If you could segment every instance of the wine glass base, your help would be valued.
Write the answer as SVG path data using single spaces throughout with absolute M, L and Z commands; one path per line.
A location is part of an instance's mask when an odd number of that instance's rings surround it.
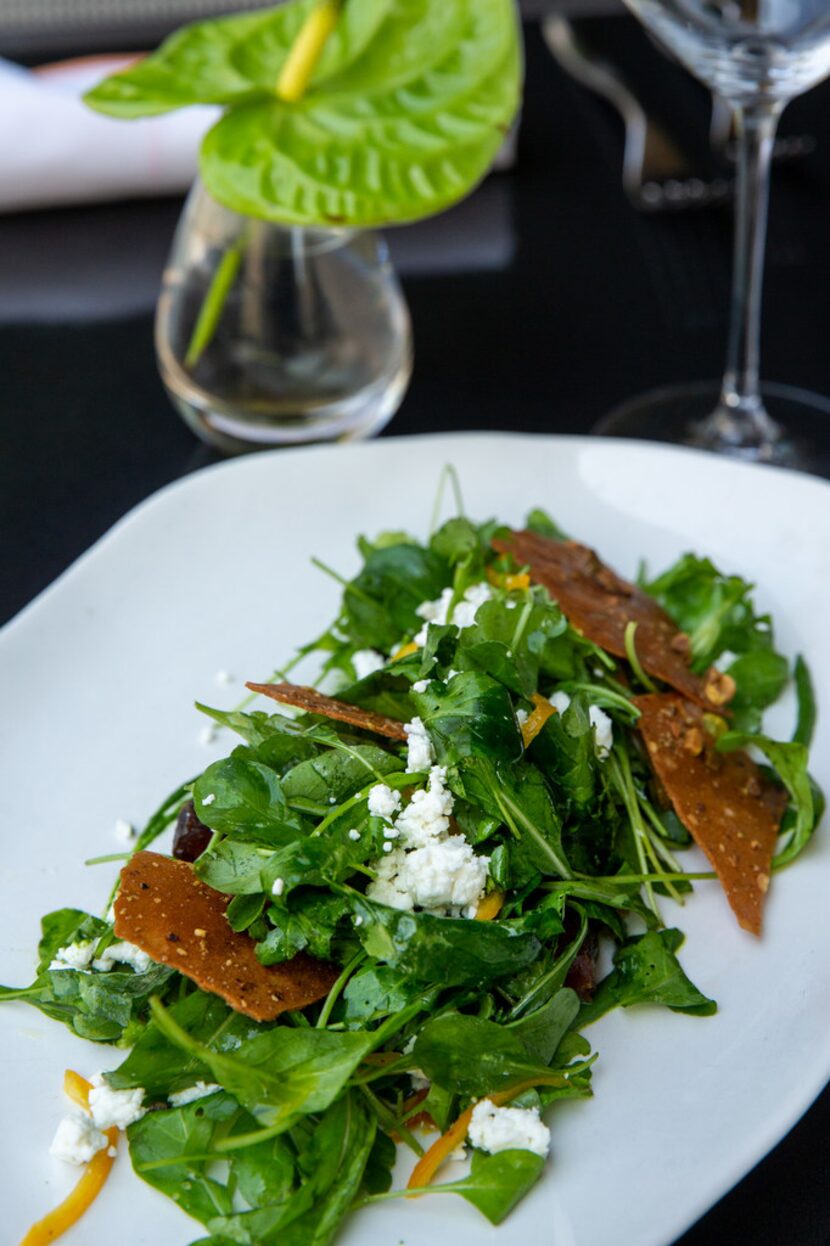
M 788 385 L 766 384 L 761 388 L 764 403 L 773 423 L 770 435 L 755 444 L 738 441 L 730 437 L 728 422 L 717 418 L 720 384 L 712 382 L 658 388 L 627 401 L 602 418 L 591 431 L 598 435 L 638 438 L 702 448 L 750 462 L 769 463 L 830 477 L 830 399 Z

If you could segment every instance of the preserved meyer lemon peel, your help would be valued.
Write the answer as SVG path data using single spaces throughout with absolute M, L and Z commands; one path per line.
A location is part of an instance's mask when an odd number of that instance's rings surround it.
M 475 920 L 482 921 L 493 920 L 499 913 L 504 903 L 505 897 L 503 892 L 495 890 L 485 896 L 478 906 L 475 915 Z
M 417 1191 L 430 1184 L 436 1173 L 453 1151 L 465 1140 L 474 1109 L 481 1100 L 478 1100 L 465 1109 L 449 1129 L 434 1142 L 416 1164 L 407 1183 L 407 1188 L 414 1191 L 406 1197 L 418 1197 Z M 504 1090 L 495 1092 L 482 1097 L 497 1106 L 502 1106 L 532 1087 L 542 1084 L 562 1085 L 567 1083 L 562 1075 L 552 1072 L 546 1079 L 542 1077 L 521 1082 Z
M 529 574 L 525 572 L 517 573 L 500 573 L 491 567 L 487 567 L 487 578 L 491 584 L 509 591 L 527 590 L 530 586 L 531 582 Z
M 113 1164 L 118 1137 L 118 1128 L 112 1127 L 104 1131 L 108 1145 L 99 1150 L 88 1163 L 74 1188 L 61 1203 L 30 1228 L 19 1246 L 48 1246 L 59 1238 L 79 1220 L 92 1205 L 105 1183 Z M 89 1112 L 88 1095 L 93 1085 L 73 1070 L 65 1070 L 63 1092 L 77 1104 Z
M 542 729 L 549 716 L 557 712 L 547 699 L 536 693 L 532 697 L 534 708 L 522 726 L 521 731 L 524 745 L 527 749 L 532 742 Z
M 89 1113 L 89 1093 L 93 1087 L 89 1081 L 73 1070 L 67 1069 L 64 1074 L 63 1089 L 64 1093 L 68 1098 Z

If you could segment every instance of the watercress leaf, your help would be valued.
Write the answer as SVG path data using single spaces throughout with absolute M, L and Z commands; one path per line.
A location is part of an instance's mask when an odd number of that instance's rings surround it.
M 257 98 L 229 109 L 202 142 L 200 170 L 207 189 L 224 205 L 247 215 L 294 224 L 333 223 L 362 227 L 429 216 L 463 197 L 488 170 L 518 105 L 521 67 L 515 13 L 510 0 L 459 0 L 451 7 L 442 0 L 409 0 L 398 6 L 352 69 L 294 104 Z
M 193 793 L 197 816 L 206 826 L 238 841 L 281 846 L 306 833 L 308 827 L 299 816 L 289 808 L 279 779 L 273 769 L 258 762 L 230 756 L 211 765 L 195 783 Z
M 87 104 L 111 116 L 130 118 L 151 115 L 194 104 L 233 104 L 253 97 L 271 95 L 291 45 L 317 0 L 296 0 L 291 5 L 189 25 L 172 35 L 156 53 L 107 78 L 85 96 Z M 371 41 L 391 7 L 390 0 L 349 0 L 336 29 L 326 44 L 314 74 L 313 84 L 319 84 L 349 66 Z
M 324 1110 L 337 1096 L 366 1053 L 372 1048 L 373 1038 L 369 1034 L 280 1026 L 259 1032 L 241 1042 L 232 1055 L 216 1051 L 191 1038 L 163 1008 L 153 1005 L 153 1016 L 157 1025 L 170 1041 L 208 1066 L 216 1080 L 230 1093 L 265 1127 L 282 1130 L 289 1128 L 299 1117 Z
M 494 1225 L 500 1224 L 537 1181 L 545 1166 L 545 1158 L 531 1151 L 516 1149 L 490 1154 L 474 1151 L 470 1175 L 452 1183 L 438 1184 L 432 1187 L 434 1192 L 451 1192 L 459 1194 L 479 1210 Z
M 238 1104 L 225 1093 L 218 1093 L 179 1108 L 149 1112 L 128 1130 L 130 1154 L 134 1169 L 145 1182 L 174 1200 L 178 1206 L 203 1224 L 207 1224 L 218 1214 L 227 1214 L 232 1211 L 233 1201 L 231 1193 L 225 1185 L 207 1176 L 205 1162 L 200 1158 L 210 1151 L 217 1126 L 239 1111 Z M 162 1165 L 159 1161 L 172 1161 Z
M 412 698 L 433 744 L 438 764 L 452 766 L 463 757 L 477 756 L 515 761 L 522 755 L 522 742 L 509 694 L 505 687 L 489 676 L 475 671 L 459 673 L 447 685 L 433 680 L 423 693 L 413 693 Z
M 614 969 L 599 985 L 591 1002 L 583 1005 L 578 1017 L 579 1027 L 596 1020 L 616 1006 L 628 1007 L 634 1004 L 651 1003 L 664 1005 L 675 1011 L 701 1016 L 712 1015 L 716 1010 L 716 1003 L 701 993 L 685 975 L 675 954 L 684 940 L 681 932 L 674 929 L 663 929 L 629 939 L 614 953 Z
M 519 885 L 518 876 L 526 880 L 538 871 L 545 875 L 568 878 L 571 872 L 562 847 L 560 823 L 543 776 L 535 766 L 525 761 L 512 765 L 494 763 L 483 757 L 464 758 L 451 778 L 453 789 L 505 824 L 514 838 L 510 845 L 510 857 L 514 886 Z
M 817 823 L 814 789 L 808 771 L 809 753 L 805 745 L 797 742 L 777 742 L 766 736 L 730 731 L 719 737 L 716 748 L 723 753 L 739 748 L 754 747 L 760 750 L 774 768 L 789 794 L 796 815 L 789 841 L 773 860 L 778 868 L 789 863 L 799 855 L 810 840 Z
M 443 986 L 485 984 L 507 974 L 514 973 L 538 957 L 541 946 L 533 934 L 514 934 L 510 929 L 497 922 L 480 922 L 396 910 L 376 903 L 357 893 L 350 893 L 352 911 L 362 920 L 356 931 L 364 950 L 374 959 L 395 967 L 403 974 L 427 983 L 439 983 Z

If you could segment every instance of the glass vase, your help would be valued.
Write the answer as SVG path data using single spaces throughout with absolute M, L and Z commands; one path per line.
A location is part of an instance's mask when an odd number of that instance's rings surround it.
M 190 194 L 176 232 L 159 299 L 156 321 L 156 349 L 162 379 L 175 406 L 199 437 L 226 452 L 330 440 L 351 440 L 366 437 L 382 428 L 398 408 L 408 384 L 412 363 L 411 327 L 407 306 L 381 236 L 363 231 L 285 226 L 245 217 L 220 206 L 197 181 Z

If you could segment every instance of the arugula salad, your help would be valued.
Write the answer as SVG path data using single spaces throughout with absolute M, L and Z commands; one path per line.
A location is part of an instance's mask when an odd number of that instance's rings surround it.
M 68 908 L 44 916 L 36 978 L 25 988 L 0 988 L 0 1000 L 28 1002 L 82 1037 L 126 1050 L 121 1066 L 105 1074 L 67 1072 L 65 1089 L 77 1106 L 58 1127 L 52 1153 L 84 1168 L 76 1193 L 27 1233 L 25 1246 L 51 1241 L 73 1223 L 101 1188 L 124 1130 L 134 1171 L 204 1227 L 196 1246 L 326 1246 L 355 1211 L 387 1199 L 453 1194 L 498 1225 L 544 1174 L 561 1100 L 590 1097 L 595 1022 L 614 1007 L 660 1006 L 701 1019 L 717 1006 L 682 970 L 677 916 L 695 885 L 718 886 L 742 927 L 759 935 L 765 897 L 778 872 L 805 849 L 824 806 L 807 768 L 815 708 L 807 665 L 777 652 L 771 618 L 755 611 L 751 584 L 690 553 L 661 574 L 628 583 L 536 509 L 521 530 L 455 517 L 420 542 L 398 531 L 358 540 L 361 571 L 346 581 L 337 620 L 294 659 L 320 655 L 317 689 L 290 683 L 286 667 L 234 711 L 197 707 L 228 739 L 228 755 L 171 793 L 135 840 L 103 918 Z M 793 680 L 799 709 L 792 739 L 778 742 L 763 734 L 763 713 Z M 695 843 L 713 868 L 684 867 L 684 853 Z M 401 1152 L 411 1154 L 409 1181 L 397 1179 Z M 153 850 L 172 826 L 172 855 Z

